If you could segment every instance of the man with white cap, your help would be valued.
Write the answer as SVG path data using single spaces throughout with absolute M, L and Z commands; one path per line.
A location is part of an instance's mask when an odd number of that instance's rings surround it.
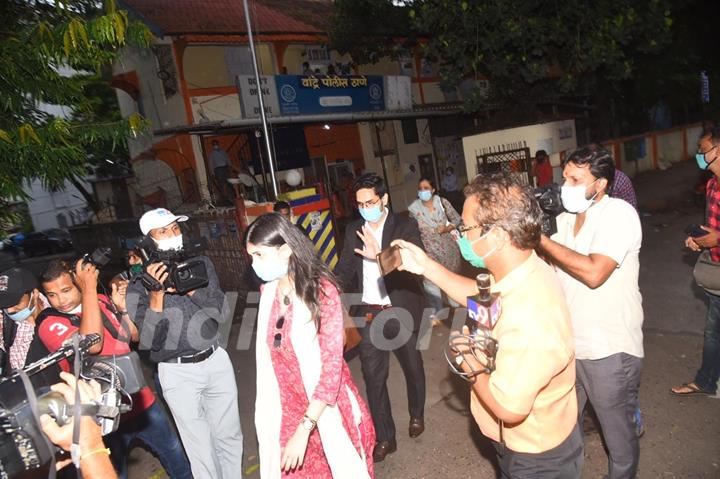
M 213 263 L 206 256 L 196 256 L 205 263 L 208 277 L 208 285 L 179 295 L 173 287 L 148 291 L 140 281 L 133 281 L 127 289 L 127 309 L 140 331 L 140 348 L 150 349 L 150 359 L 158 364 L 158 373 L 164 396 L 175 420 L 195 478 L 217 478 L 224 479 L 241 477 L 243 444 L 237 398 L 237 389 L 233 366 L 226 351 L 218 345 L 218 323 L 229 319 L 223 317 L 224 292 L 220 289 Z M 159 208 L 145 213 L 140 220 L 140 230 L 151 239 L 159 251 L 179 250 L 183 248 L 182 232 L 178 223 L 187 221 L 188 217 L 175 215 L 166 209 Z M 146 265 L 145 271 L 162 285 L 168 276 L 167 266 L 158 262 Z

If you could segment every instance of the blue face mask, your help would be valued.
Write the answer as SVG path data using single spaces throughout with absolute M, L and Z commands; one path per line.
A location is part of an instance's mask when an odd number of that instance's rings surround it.
M 263 260 L 253 259 L 252 266 L 253 269 L 259 278 L 266 282 L 270 282 L 281 278 L 287 275 L 289 264 L 286 262 L 282 262 L 274 260 Z
M 384 208 L 381 201 L 377 206 L 375 206 L 368 208 L 359 208 L 359 212 L 364 220 L 370 223 L 375 223 L 379 221 L 382 217 L 384 212 Z
M 418 198 L 422 201 L 429 201 L 432 197 L 432 191 L 428 190 L 419 190 L 418 193 Z
M 34 312 L 36 308 L 36 304 L 30 307 L 30 302 L 27 307 L 21 310 L 14 313 L 9 313 L 5 311 L 10 319 L 16 322 L 23 322 L 27 320 Z M 32 295 L 30 301 L 32 303 Z
M 702 170 L 707 170 L 710 164 L 717 160 L 717 157 L 708 163 L 705 156 L 719 145 L 715 145 L 709 150 L 703 153 L 698 152 L 695 156 L 698 167 Z
M 485 259 L 495 252 L 496 248 L 494 248 L 484 255 L 483 256 L 477 255 L 473 249 L 473 244 L 488 235 L 492 229 L 473 241 L 470 241 L 465 235 L 461 236 L 458 242 L 462 257 L 472 265 L 477 268 L 486 268 Z

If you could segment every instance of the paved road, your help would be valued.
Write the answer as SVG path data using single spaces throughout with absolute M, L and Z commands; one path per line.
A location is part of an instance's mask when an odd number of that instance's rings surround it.
M 682 249 L 683 230 L 687 224 L 702 222 L 703 210 L 692 202 L 691 188 L 698 174 L 693 162 L 667 170 L 645 173 L 635 180 L 641 207 L 644 236 L 640 279 L 645 311 L 645 362 L 640 396 L 646 423 L 646 433 L 641 442 L 640 478 L 719 478 L 720 472 L 720 399 L 703 397 L 677 399 L 668 393 L 670 386 L 691 379 L 699 364 L 705 308 L 701 290 L 694 286 L 691 274 L 695 257 Z M 376 467 L 378 479 L 468 477 L 495 478 L 492 451 L 468 414 L 468 388 L 449 374 L 441 352 L 448 330 L 443 327 L 433 330 L 429 348 L 424 354 L 428 387 L 426 416 L 427 430 L 420 438 L 410 439 L 405 432 L 408 418 L 403 376 L 396 361 L 392 359 L 389 384 L 393 409 L 398 427 L 398 451 Z M 231 356 L 236 367 L 245 442 L 246 477 L 256 478 L 257 451 L 252 420 L 254 397 L 254 354 L 249 350 L 239 351 L 232 349 Z M 587 423 L 584 478 L 601 478 L 606 472 L 607 464 L 599 434 Z M 139 447 L 131 455 L 131 478 L 165 477 L 156 460 Z M 356 380 L 363 390 L 358 359 L 349 362 Z M 238 333 L 239 325 L 234 325 L 231 345 Z

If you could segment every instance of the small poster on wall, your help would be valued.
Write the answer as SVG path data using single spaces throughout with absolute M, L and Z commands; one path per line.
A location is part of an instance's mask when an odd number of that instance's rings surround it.
M 548 155 L 552 155 L 555 153 L 554 149 L 554 145 L 553 138 L 547 138 L 543 139 L 537 139 L 537 145 L 536 152 L 540 150 L 544 150 Z

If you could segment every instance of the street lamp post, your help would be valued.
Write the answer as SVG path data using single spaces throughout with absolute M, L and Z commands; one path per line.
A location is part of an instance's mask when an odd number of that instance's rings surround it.
M 258 90 L 258 97 L 262 126 L 265 143 L 272 186 L 274 197 L 275 200 L 278 195 L 278 191 L 272 152 L 265 109 L 258 65 L 250 19 L 248 4 L 248 0 L 243 0 L 244 11 L 252 60 L 255 79 Z

